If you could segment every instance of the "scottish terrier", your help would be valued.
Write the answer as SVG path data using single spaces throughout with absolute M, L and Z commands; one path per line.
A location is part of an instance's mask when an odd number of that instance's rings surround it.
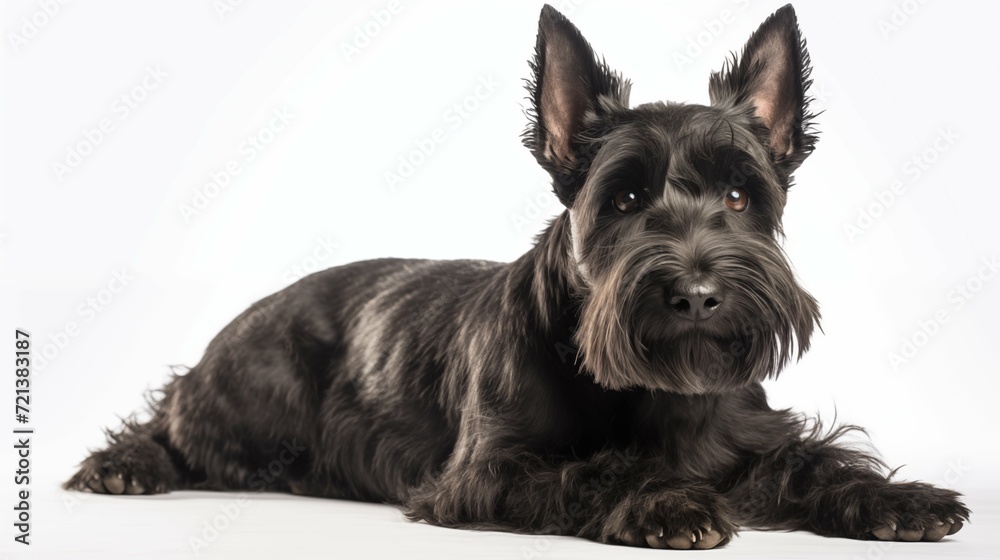
M 512 263 L 384 259 L 347 264 L 314 274 L 253 305 L 212 340 L 199 364 L 173 378 L 151 401 L 151 414 L 109 434 L 109 446 L 87 458 L 65 488 L 112 494 L 152 494 L 184 489 L 285 491 L 295 494 L 398 504 L 409 518 L 442 526 L 579 536 L 601 542 L 658 548 L 703 549 L 725 545 L 742 526 L 861 539 L 936 541 L 959 530 L 970 514 L 956 492 L 917 482 L 895 481 L 884 462 L 843 436 L 857 427 L 822 428 L 818 421 L 769 406 L 761 384 L 806 350 L 819 317 L 818 304 L 797 282 L 779 242 L 791 175 L 812 151 L 817 138 L 809 109 L 810 61 L 791 5 L 772 14 L 709 82 L 710 105 L 653 102 L 629 108 L 630 84 L 599 59 L 575 26 L 550 6 L 542 8 L 529 88 L 531 107 L 523 142 L 552 178 L 553 191 L 566 209 L 548 225 L 528 252 Z

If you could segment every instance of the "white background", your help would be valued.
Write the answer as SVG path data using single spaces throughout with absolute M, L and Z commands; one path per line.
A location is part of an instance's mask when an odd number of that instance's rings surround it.
M 162 385 L 172 364 L 195 364 L 212 336 L 253 301 L 292 282 L 302 271 L 384 256 L 512 260 L 559 209 L 531 155 L 520 144 L 528 66 L 540 2 L 406 2 L 386 23 L 386 2 L 285 2 L 250 0 L 220 14 L 219 2 L 71 2 L 49 18 L 37 1 L 7 1 L 3 21 L 3 181 L 0 228 L 2 330 L 12 355 L 14 327 L 31 330 L 38 365 L 33 375 L 32 547 L 12 544 L 13 452 L 1 454 L 3 549 L 20 558 L 62 552 L 100 557 L 129 547 L 179 557 L 194 556 L 191 542 L 236 496 L 179 494 L 150 498 L 110 498 L 64 493 L 57 486 L 102 438 L 100 429 L 142 406 L 142 392 Z M 868 427 L 874 444 L 903 477 L 928 480 L 965 492 L 974 511 L 973 523 L 948 544 L 890 546 L 800 536 L 747 533 L 721 554 L 782 550 L 850 557 L 933 554 L 989 555 L 982 546 L 995 532 L 998 409 L 1000 278 L 981 263 L 999 257 L 997 131 L 996 2 L 799 2 L 796 8 L 812 56 L 821 141 L 799 172 L 786 211 L 787 251 L 804 285 L 821 301 L 824 320 L 811 352 L 769 387 L 772 403 Z M 456 556 L 553 557 L 608 554 L 608 549 L 579 541 L 451 531 L 406 523 L 394 508 L 280 496 L 255 496 L 201 554 L 212 553 Z M 608 62 L 634 81 L 632 103 L 665 99 L 705 104 L 708 76 L 780 3 L 779 2 L 580 2 L 559 4 Z M 390 189 L 385 176 L 438 128 L 446 137 L 403 182 Z M 250 162 L 239 148 L 282 108 L 293 117 Z M 105 118 L 114 128 L 67 174 L 53 170 L 90 132 Z M 188 221 L 181 213 L 232 160 L 242 169 Z M 920 346 L 895 365 L 889 353 L 903 354 L 905 339 Z M 3 376 L 7 402 L 13 400 L 13 374 Z M 141 97 L 125 115 L 121 95 Z M 158 81 L 142 83 L 150 68 L 166 74 Z M 23 18 L 45 22 L 33 32 Z

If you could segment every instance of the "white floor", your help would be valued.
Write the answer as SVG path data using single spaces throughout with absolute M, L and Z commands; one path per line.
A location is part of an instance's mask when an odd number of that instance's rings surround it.
M 435 560 L 485 558 L 512 559 L 649 558 L 686 553 L 604 546 L 574 538 L 522 536 L 502 533 L 449 530 L 406 521 L 397 509 L 386 506 L 268 494 L 247 495 L 187 492 L 150 497 L 113 497 L 39 489 L 43 494 L 32 499 L 32 544 L 28 548 L 4 538 L 4 550 L 8 558 L 71 558 L 75 559 L 228 557 L 235 558 L 426 558 Z M 687 553 L 722 558 L 837 558 L 847 560 L 865 560 L 925 558 L 1000 558 L 1000 491 L 967 492 L 967 502 L 973 511 L 972 521 L 958 534 L 938 543 L 883 543 L 821 538 L 807 533 L 772 533 L 745 531 L 724 549 Z

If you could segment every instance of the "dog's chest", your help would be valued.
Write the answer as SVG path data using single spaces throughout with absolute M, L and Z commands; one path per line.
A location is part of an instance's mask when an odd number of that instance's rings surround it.
M 607 391 L 588 381 L 551 387 L 545 396 L 525 409 L 533 411 L 527 424 L 534 427 L 537 440 L 548 451 L 568 451 L 578 456 L 610 449 L 626 451 L 638 449 L 662 459 L 667 467 L 679 473 L 725 473 L 738 464 L 742 445 L 737 434 L 733 433 L 726 403 L 721 404 L 710 398 L 685 396 L 646 391 Z

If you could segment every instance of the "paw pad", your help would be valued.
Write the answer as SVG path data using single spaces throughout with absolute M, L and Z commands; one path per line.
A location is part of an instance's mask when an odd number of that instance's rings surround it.
M 83 492 L 118 495 L 139 495 L 148 493 L 147 486 L 140 482 L 136 476 L 123 472 L 115 472 L 115 469 L 108 467 L 96 470 L 86 467 L 65 485 L 66 488 Z M 162 493 L 162 487 L 157 489 Z
M 928 541 L 939 541 L 945 536 L 957 533 L 963 526 L 962 521 L 947 519 L 943 521 L 937 519 L 923 526 L 903 527 L 892 521 L 890 521 L 870 531 L 877 539 L 885 541 L 902 541 L 907 542 Z
M 646 542 L 650 547 L 661 549 L 667 548 L 674 549 L 710 549 L 719 545 L 724 539 L 723 535 L 709 526 L 695 528 L 690 531 L 684 531 L 666 536 L 663 528 L 655 535 L 651 534 L 646 536 Z

